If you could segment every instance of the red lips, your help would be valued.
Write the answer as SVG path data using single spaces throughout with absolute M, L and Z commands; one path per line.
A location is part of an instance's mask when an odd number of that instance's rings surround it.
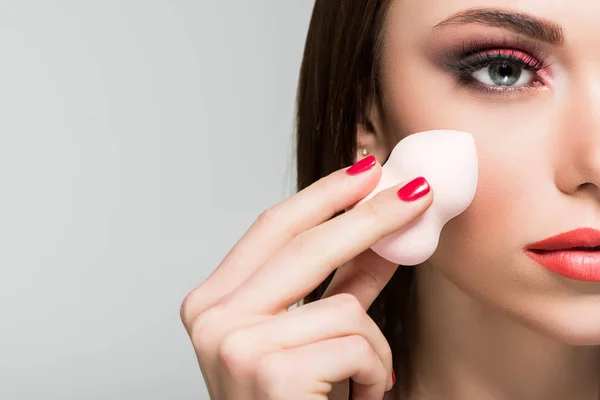
M 532 259 L 539 264 L 554 272 L 571 279 L 582 281 L 587 281 L 600 282 L 600 246 L 600 230 L 589 228 L 582 228 L 560 234 L 529 245 L 525 249 L 525 253 Z
M 572 249 L 577 248 L 589 248 L 600 247 L 600 230 L 589 228 L 582 228 L 560 234 L 529 245 L 526 249 L 537 250 L 544 250 L 548 251 Z

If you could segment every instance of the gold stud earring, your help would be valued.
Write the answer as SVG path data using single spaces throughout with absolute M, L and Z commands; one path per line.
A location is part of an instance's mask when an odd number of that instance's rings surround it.
M 363 156 L 367 156 L 369 153 L 367 149 L 365 148 L 362 149 L 362 154 Z

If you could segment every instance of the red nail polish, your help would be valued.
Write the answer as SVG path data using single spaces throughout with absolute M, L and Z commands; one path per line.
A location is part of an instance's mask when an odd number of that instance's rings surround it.
M 392 370 L 392 384 L 395 384 L 396 382 L 396 378 L 393 368 Z
M 376 163 L 376 159 L 374 155 L 371 155 L 359 161 L 349 168 L 346 172 L 350 175 L 356 175 L 360 173 L 364 172 L 372 168 Z
M 423 176 L 415 179 L 408 183 L 399 190 L 397 194 L 400 199 L 404 201 L 414 201 L 424 196 L 430 192 L 430 186 Z

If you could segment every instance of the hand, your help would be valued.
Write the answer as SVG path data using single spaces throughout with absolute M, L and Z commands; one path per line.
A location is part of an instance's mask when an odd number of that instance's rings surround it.
M 381 175 L 381 165 L 376 162 L 372 168 L 353 176 L 341 169 L 323 178 L 281 203 L 262 213 L 251 227 L 230 251 L 210 277 L 190 293 L 182 304 L 181 317 L 193 344 L 211 400 L 278 400 L 342 398 L 341 390 L 349 391 L 338 382 L 354 381 L 354 399 L 381 399 L 392 386 L 392 359 L 390 345 L 366 311 L 392 276 L 397 266 L 377 256 L 369 247 L 383 237 L 402 228 L 424 212 L 431 204 L 433 196 L 431 191 L 416 201 L 401 201 L 397 193 L 401 185 L 382 191 L 368 201 L 334 218 L 335 214 L 354 205 L 374 189 Z M 337 269 L 336 274 L 322 299 L 288 311 Z

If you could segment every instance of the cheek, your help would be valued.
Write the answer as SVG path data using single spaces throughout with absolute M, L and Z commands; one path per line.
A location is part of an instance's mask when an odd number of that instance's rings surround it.
M 480 157 L 479 182 L 475 197 L 469 208 L 462 214 L 448 222 L 442 231 L 439 246 L 429 262 L 460 287 L 468 290 L 472 287 L 475 291 L 483 285 L 490 286 L 503 285 L 512 280 L 511 267 L 522 245 L 518 232 L 523 220 L 521 215 L 522 205 L 528 201 L 525 191 L 514 185 L 515 173 L 510 164 L 504 163 L 498 164 L 496 159 Z
M 520 142 L 516 140 L 516 134 L 509 141 L 501 136 L 491 137 L 488 132 L 476 134 L 479 157 L 479 182 L 474 200 L 465 212 L 448 222 L 442 231 L 438 248 L 432 257 L 427 262 L 468 295 L 490 305 L 520 315 L 531 312 L 531 295 L 551 295 L 560 290 L 556 283 L 549 282 L 547 273 L 529 260 L 522 250 L 525 245 L 549 236 L 547 229 L 544 234 L 540 229 L 554 222 L 545 211 L 560 206 L 549 168 L 546 149 L 533 147 L 533 140 L 524 138 L 525 132 L 518 131 L 522 138 Z M 527 134 L 543 136 L 543 132 L 528 130 Z
M 477 191 L 473 202 L 465 212 L 447 223 L 442 232 L 438 248 L 431 260 L 437 267 L 449 273 L 466 274 L 463 278 L 465 284 L 472 284 L 474 279 L 492 280 L 496 283 L 523 284 L 523 277 L 528 271 L 517 271 L 524 256 L 522 247 L 549 235 L 543 236 L 544 221 L 548 220 L 545 208 L 551 209 L 558 206 L 556 189 L 553 182 L 551 165 L 548 155 L 547 144 L 539 143 L 538 137 L 545 137 L 545 132 L 539 129 L 515 130 L 509 135 L 480 127 L 471 127 L 477 143 L 479 162 L 479 178 Z
M 520 183 L 526 179 L 520 170 L 520 160 L 515 154 L 508 160 L 501 154 L 510 150 L 496 147 L 495 153 L 480 157 L 479 182 L 475 198 L 467 210 L 447 223 L 442 231 L 438 247 L 433 255 L 426 263 L 437 271 L 463 293 L 480 303 L 522 319 L 535 322 L 539 320 L 539 309 L 534 310 L 530 302 L 532 295 L 547 294 L 548 287 L 542 284 L 544 278 L 534 265 L 527 263 L 527 257 L 522 251 L 523 246 L 532 241 L 527 241 L 526 226 L 530 226 L 535 218 L 531 213 L 531 208 L 523 205 L 532 202 L 530 188 Z

